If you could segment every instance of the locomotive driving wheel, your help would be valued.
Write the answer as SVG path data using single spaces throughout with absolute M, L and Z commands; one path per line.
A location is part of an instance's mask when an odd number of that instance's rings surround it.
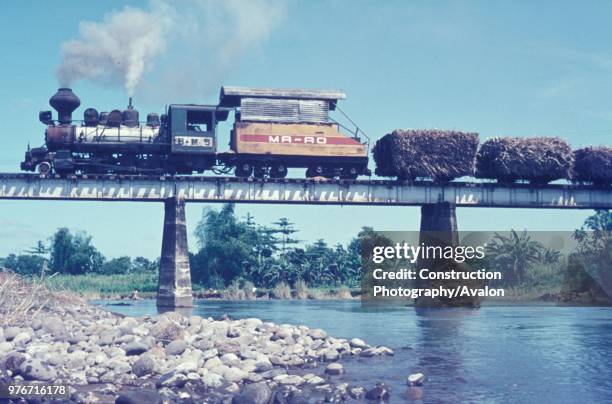
M 287 167 L 283 164 L 276 164 L 271 167 L 270 172 L 270 177 L 273 178 L 285 178 L 288 172 L 288 171 Z
M 253 166 L 250 164 L 246 162 L 240 162 L 236 165 L 235 170 L 235 176 L 240 177 L 248 177 L 252 174 L 253 170 Z
M 45 161 L 38 164 L 37 169 L 38 173 L 41 175 L 47 175 L 51 173 L 52 169 L 51 163 L 46 161 Z

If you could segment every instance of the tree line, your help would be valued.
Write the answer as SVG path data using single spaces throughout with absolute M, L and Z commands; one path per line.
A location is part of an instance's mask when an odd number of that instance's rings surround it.
M 345 286 L 358 287 L 361 280 L 362 259 L 359 253 L 362 248 L 366 255 L 375 244 L 379 245 L 384 242 L 384 236 L 374 232 L 373 228 L 365 227 L 347 245 L 337 244 L 331 247 L 322 238 L 312 243 L 303 243 L 299 238 L 299 232 L 287 218 L 281 218 L 268 225 L 259 225 L 249 213 L 243 219 L 236 216 L 234 204 L 225 204 L 218 210 L 205 208 L 194 233 L 198 248 L 190 254 L 191 273 L 193 282 L 205 288 L 222 289 L 233 283 L 250 282 L 257 287 L 272 288 L 281 283 L 294 286 L 299 280 L 311 287 Z M 584 283 L 589 276 L 612 287 L 612 212 L 601 209 L 586 220 L 582 228 L 575 231 L 573 237 L 577 245 L 575 251 L 564 255 L 559 251 L 545 247 L 527 232 L 497 233 L 487 244 L 485 268 L 502 272 L 502 286 L 523 287 L 552 287 L 570 283 Z M 67 228 L 59 228 L 47 242 L 39 241 L 37 245 L 21 254 L 12 254 L 0 260 L 0 266 L 26 276 L 35 276 L 44 272 L 75 275 L 90 274 L 123 274 L 156 271 L 159 267 L 159 259 L 151 260 L 144 257 L 131 258 L 127 256 L 108 259 L 93 245 L 91 237 L 84 232 L 71 233 Z
M 249 213 L 244 219 L 237 216 L 233 204 L 226 204 L 219 210 L 205 209 L 195 231 L 198 248 L 194 253 L 190 252 L 190 263 L 193 282 L 205 288 L 222 289 L 236 281 L 249 281 L 259 287 L 273 287 L 282 282 L 293 286 L 299 279 L 314 287 L 323 286 L 357 286 L 360 280 L 359 237 L 374 230 L 366 228 L 346 246 L 339 244 L 330 247 L 322 238 L 311 244 L 304 244 L 297 237 L 299 232 L 287 218 L 281 218 L 269 225 L 257 224 Z M 12 254 L 0 260 L 0 266 L 26 276 L 35 276 L 45 272 L 74 275 L 91 274 L 122 274 L 158 270 L 159 258 L 152 260 L 142 257 L 131 258 L 127 256 L 108 259 L 93 245 L 91 236 L 84 232 L 71 233 L 68 228 L 59 228 L 47 242 L 39 241 L 37 245 L 21 254 Z

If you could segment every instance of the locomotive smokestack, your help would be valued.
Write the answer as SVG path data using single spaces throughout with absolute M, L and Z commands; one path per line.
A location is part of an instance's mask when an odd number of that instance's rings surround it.
M 71 115 L 73 111 L 77 109 L 80 105 L 80 101 L 78 97 L 74 94 L 70 88 L 59 88 L 56 94 L 50 98 L 49 103 L 58 113 L 58 119 L 61 124 L 69 124 L 72 122 Z
M 139 112 L 133 107 L 132 102 L 132 97 L 129 97 L 129 103 L 126 109 L 122 113 L 122 121 L 123 125 L 130 127 L 135 127 L 139 125 Z

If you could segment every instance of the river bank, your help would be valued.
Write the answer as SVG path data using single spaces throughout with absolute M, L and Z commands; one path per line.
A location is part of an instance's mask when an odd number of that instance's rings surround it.
M 383 346 L 371 346 L 359 339 L 334 338 L 321 329 L 268 322 L 255 318 L 235 320 L 228 318 L 213 319 L 170 312 L 155 316 L 125 317 L 91 305 L 80 299 L 66 294 L 57 295 L 14 278 L 4 276 L 2 292 L 3 325 L 0 329 L 0 378 L 4 383 L 29 381 L 63 383 L 71 386 L 70 401 L 75 402 L 118 402 L 130 403 L 192 400 L 198 402 L 265 403 L 273 396 L 282 402 L 302 403 L 327 400 L 338 401 L 382 397 L 390 394 L 384 384 L 364 386 L 337 382 L 335 378 L 344 372 L 342 361 L 349 357 L 366 358 L 392 356 L 395 352 Z M 20 307 L 19 299 L 32 292 L 41 294 L 40 298 L 28 303 L 21 315 L 10 317 L 3 311 Z M 18 291 L 10 299 L 10 290 Z

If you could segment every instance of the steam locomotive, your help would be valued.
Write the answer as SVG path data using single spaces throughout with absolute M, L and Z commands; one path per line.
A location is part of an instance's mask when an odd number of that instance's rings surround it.
M 145 122 L 139 122 L 139 112 L 133 107 L 131 97 L 127 109 L 99 113 L 95 108 L 86 108 L 82 121 L 72 120 L 72 114 L 80 105 L 80 101 L 70 88 L 60 88 L 48 103 L 58 112 L 56 121 L 51 111 L 41 111 L 38 118 L 46 127 L 44 147 L 28 148 L 20 169 L 27 171 L 37 171 L 40 175 L 60 174 L 185 174 L 208 171 L 227 174 L 233 171 L 237 177 L 282 178 L 286 176 L 289 168 L 305 168 L 307 177 L 354 179 L 361 175 L 370 175 L 368 168 L 368 142 L 362 142 L 359 128 L 349 128 L 330 118 L 329 112 L 336 109 L 338 100 L 346 98 L 341 91 L 309 90 L 264 89 L 226 86 L 221 88 L 219 105 L 171 104 L 165 114 L 148 113 Z M 227 120 L 232 111 L 235 115 L 228 152 L 218 151 L 217 123 Z

